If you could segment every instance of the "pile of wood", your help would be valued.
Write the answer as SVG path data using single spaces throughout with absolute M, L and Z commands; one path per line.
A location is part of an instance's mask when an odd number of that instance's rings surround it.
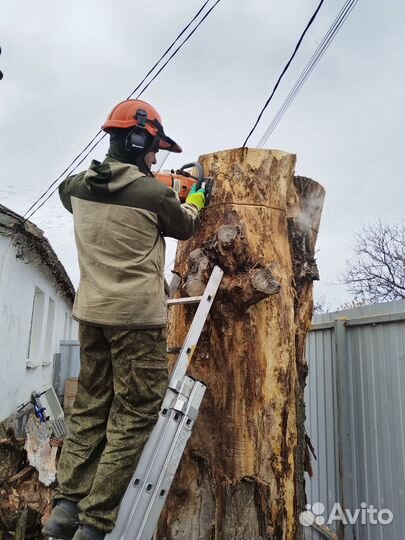
M 29 464 L 25 447 L 25 438 L 16 438 L 12 436 L 0 440 L 0 540 L 20 540 L 27 539 L 34 540 L 42 538 L 40 533 L 42 524 L 48 517 L 51 510 L 51 502 L 54 485 L 47 487 L 38 479 L 39 474 L 37 470 Z M 58 440 L 51 443 L 59 446 Z

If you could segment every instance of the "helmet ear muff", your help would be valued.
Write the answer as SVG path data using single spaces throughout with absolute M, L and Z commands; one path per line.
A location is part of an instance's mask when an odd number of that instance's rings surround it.
M 141 154 L 145 152 L 150 146 L 152 142 L 153 138 L 143 129 L 137 128 L 133 128 L 129 133 L 126 138 L 125 147 L 127 151 L 134 151 Z
M 150 151 L 154 145 L 155 137 L 151 136 L 144 128 L 134 127 L 127 135 L 125 139 L 125 149 L 129 156 L 131 156 L 131 162 L 139 167 L 140 171 L 144 173 L 147 176 L 153 176 L 153 175 L 150 169 L 146 164 L 144 159 L 146 154 Z

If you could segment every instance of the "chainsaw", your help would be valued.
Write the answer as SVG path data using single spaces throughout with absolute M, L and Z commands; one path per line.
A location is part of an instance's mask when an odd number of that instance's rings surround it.
M 205 188 L 205 193 L 206 203 L 207 205 L 211 192 L 212 178 L 206 177 L 205 178 L 203 166 L 198 162 L 194 162 L 183 165 L 180 169 L 168 171 L 163 171 L 155 173 L 155 178 L 161 183 L 166 185 L 175 191 L 182 203 L 185 201 L 193 186 L 196 185 L 196 189 Z M 194 168 L 193 174 L 187 171 L 187 169 L 191 169 Z

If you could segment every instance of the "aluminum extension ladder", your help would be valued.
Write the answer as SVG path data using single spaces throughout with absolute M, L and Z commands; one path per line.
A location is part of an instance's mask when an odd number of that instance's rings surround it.
M 224 272 L 219 267 L 215 266 L 202 296 L 169 300 L 168 305 L 191 303 L 199 303 L 197 310 L 180 353 L 169 383 L 156 424 L 144 448 L 134 474 L 121 502 L 119 513 L 114 529 L 105 536 L 105 540 L 151 540 L 158 523 L 159 518 L 184 450 L 193 428 L 206 388 L 204 384 L 186 375 L 186 371 L 200 336 Z

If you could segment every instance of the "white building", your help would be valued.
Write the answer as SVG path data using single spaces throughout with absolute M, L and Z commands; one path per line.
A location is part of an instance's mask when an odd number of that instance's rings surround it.
M 29 400 L 32 391 L 46 384 L 52 384 L 54 354 L 59 351 L 59 342 L 64 339 L 77 339 L 77 325 L 72 319 L 72 306 L 75 293 L 74 288 L 63 266 L 40 229 L 11 210 L 0 204 L 0 395 L 0 422 L 15 412 L 20 404 Z

